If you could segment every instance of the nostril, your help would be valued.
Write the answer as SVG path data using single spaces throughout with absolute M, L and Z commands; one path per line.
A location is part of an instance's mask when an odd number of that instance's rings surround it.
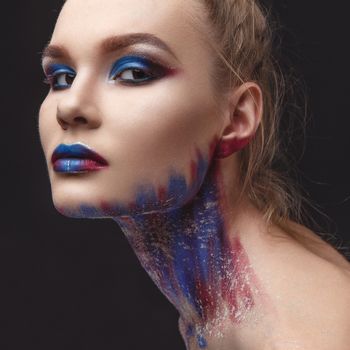
M 62 128 L 62 129 L 66 130 L 68 127 L 68 123 L 61 118 L 59 117 L 58 116 L 57 120 L 59 124 Z
M 87 122 L 86 118 L 79 116 L 74 118 L 74 122 L 78 124 L 87 124 Z

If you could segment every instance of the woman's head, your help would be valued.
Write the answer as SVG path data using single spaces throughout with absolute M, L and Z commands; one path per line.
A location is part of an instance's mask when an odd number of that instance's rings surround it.
M 54 201 L 57 208 L 74 209 L 83 204 L 98 208 L 103 203 L 131 203 L 140 187 L 155 188 L 157 194 L 168 187 L 171 174 L 177 177 L 182 176 L 186 184 L 195 183 L 198 190 L 207 169 L 196 172 L 197 179 L 193 179 L 193 163 L 199 164 L 203 158 L 209 161 L 214 143 L 217 150 L 224 149 L 226 158 L 219 161 L 232 165 L 232 179 L 239 176 L 241 188 L 261 210 L 272 215 L 285 196 L 278 203 L 279 181 L 270 168 L 278 145 L 275 133 L 278 127 L 275 73 L 271 63 L 270 33 L 265 17 L 255 1 L 239 0 L 174 0 L 165 2 L 161 0 L 68 0 L 62 9 L 48 48 L 44 52 L 43 67 L 54 85 L 41 106 L 39 124 L 41 139 L 48 165 Z M 72 144 L 79 142 L 90 146 L 106 159 L 108 166 L 100 171 L 76 174 L 69 170 L 69 164 L 63 164 L 63 173 L 54 168 L 51 162 L 51 155 L 59 144 Z M 181 199 L 170 198 L 169 203 L 183 204 L 193 192 L 181 194 Z M 250 145 L 236 155 L 228 157 L 251 139 Z M 263 100 L 265 108 L 261 124 Z

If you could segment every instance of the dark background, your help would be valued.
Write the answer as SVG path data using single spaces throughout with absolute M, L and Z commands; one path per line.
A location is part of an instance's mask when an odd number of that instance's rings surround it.
M 153 284 L 141 267 L 115 223 L 111 221 L 75 220 L 66 218 L 57 213 L 52 205 L 49 182 L 37 132 L 37 115 L 39 106 L 47 91 L 47 86 L 42 84 L 43 76 L 40 65 L 40 52 L 48 40 L 62 1 L 6 1 L 6 8 L 2 7 L 1 20 L 2 113 L 1 118 L 1 170 L 2 200 L 0 242 L 0 349 L 7 349 L 129 349 L 185 349 L 177 330 L 177 313 Z M 283 24 L 284 52 L 305 80 L 313 119 L 308 128 L 305 153 L 300 163 L 301 183 L 310 196 L 330 218 L 327 224 L 319 214 L 315 219 L 336 235 L 338 243 L 350 244 L 349 223 L 350 206 L 349 127 L 349 61 L 348 52 L 349 38 L 347 1 L 324 2 L 316 1 L 277 0 L 273 6 Z

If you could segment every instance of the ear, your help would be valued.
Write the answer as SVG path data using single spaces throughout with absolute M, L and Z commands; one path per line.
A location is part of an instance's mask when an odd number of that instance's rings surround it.
M 225 158 L 242 149 L 249 144 L 250 140 L 254 137 L 256 131 L 261 121 L 263 110 L 263 101 L 262 92 L 259 86 L 256 83 L 248 82 L 235 89 L 230 97 L 229 110 L 228 117 L 224 124 L 223 131 L 216 150 L 215 158 Z

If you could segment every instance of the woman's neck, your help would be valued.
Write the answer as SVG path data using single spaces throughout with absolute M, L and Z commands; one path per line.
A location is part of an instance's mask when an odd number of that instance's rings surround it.
M 252 268 L 236 227 L 240 227 L 237 222 L 239 210 L 230 205 L 219 162 L 213 162 L 197 195 L 184 206 L 177 209 L 140 215 L 115 217 L 115 219 L 121 227 L 142 265 L 156 284 L 180 313 L 180 329 L 188 349 L 210 348 L 211 339 L 222 339 L 230 330 L 238 327 L 247 320 L 252 313 L 257 314 L 255 309 L 259 303 L 259 285 L 258 280 Z

